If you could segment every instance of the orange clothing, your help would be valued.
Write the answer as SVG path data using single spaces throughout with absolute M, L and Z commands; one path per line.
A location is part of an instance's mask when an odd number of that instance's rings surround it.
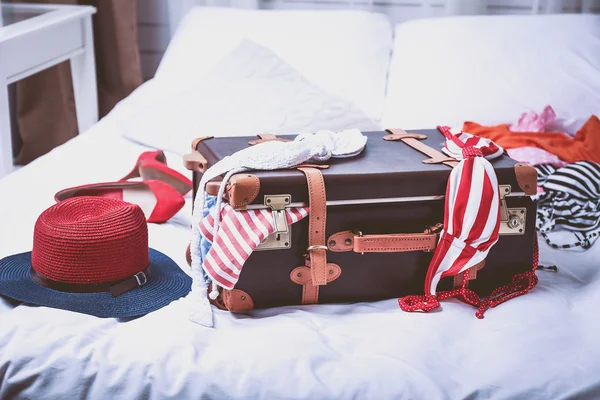
M 530 146 L 540 148 L 556 155 L 561 159 L 570 163 L 577 161 L 588 160 L 600 163 L 600 121 L 597 116 L 592 115 L 588 120 L 580 129 L 573 138 L 564 133 L 552 132 L 511 132 L 506 124 L 490 127 L 480 125 L 474 122 L 465 122 L 463 128 L 464 132 L 490 139 L 505 149 L 517 148 Z

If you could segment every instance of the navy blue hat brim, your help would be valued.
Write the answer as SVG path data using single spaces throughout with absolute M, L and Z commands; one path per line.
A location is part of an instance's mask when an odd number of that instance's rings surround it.
M 175 262 L 161 252 L 151 249 L 149 251 L 151 271 L 151 277 L 145 285 L 115 297 L 109 292 L 85 293 L 73 293 L 59 291 L 45 287 L 34 281 L 30 274 L 31 262 L 31 252 L 13 255 L 0 260 L 0 294 L 21 302 L 83 313 L 99 317 L 114 318 L 123 318 L 141 316 L 157 310 L 186 295 L 191 291 L 192 278 L 181 270 Z

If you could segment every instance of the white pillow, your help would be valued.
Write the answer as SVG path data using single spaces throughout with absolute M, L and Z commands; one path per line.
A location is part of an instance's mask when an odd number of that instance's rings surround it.
M 382 114 L 387 75 L 392 46 L 392 27 L 388 19 L 383 15 L 359 11 L 315 11 L 247 10 L 228 8 L 195 7 L 184 17 L 167 49 L 156 74 L 156 79 L 168 79 L 170 84 L 185 86 L 203 79 L 217 62 L 244 38 L 249 39 L 271 50 L 308 79 L 324 89 L 352 102 L 372 118 L 380 119 Z
M 395 31 L 396 35 L 383 123 L 384 127 L 401 127 L 409 129 L 430 128 L 440 124 L 459 126 L 466 120 L 487 124 L 509 123 L 516 122 L 521 113 L 530 110 L 541 111 L 545 105 L 551 105 L 559 117 L 571 118 L 586 117 L 600 112 L 600 15 L 545 15 L 541 16 L 493 16 L 459 17 L 414 21 L 398 25 Z
M 377 130 L 380 126 L 361 112 L 357 107 L 346 101 L 324 91 L 309 81 L 269 50 L 248 40 L 244 40 L 220 61 L 202 82 L 174 95 L 166 95 L 117 120 L 126 138 L 154 148 L 171 151 L 180 154 L 188 153 L 193 139 L 200 136 L 234 136 L 255 135 L 259 133 L 288 134 L 311 133 L 320 130 L 340 131 L 346 129 Z

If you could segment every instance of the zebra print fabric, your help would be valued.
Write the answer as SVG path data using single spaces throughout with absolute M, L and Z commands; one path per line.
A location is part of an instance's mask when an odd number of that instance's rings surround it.
M 599 236 L 600 232 L 600 164 L 589 161 L 579 161 L 557 169 L 549 164 L 539 165 L 535 167 L 538 173 L 538 185 L 543 188 L 544 192 L 533 197 L 538 204 L 536 227 L 540 234 L 551 247 L 568 249 L 574 247 L 589 248 Z M 565 241 L 564 236 L 561 236 L 562 240 L 555 240 L 552 234 L 563 229 L 573 233 L 572 239 Z

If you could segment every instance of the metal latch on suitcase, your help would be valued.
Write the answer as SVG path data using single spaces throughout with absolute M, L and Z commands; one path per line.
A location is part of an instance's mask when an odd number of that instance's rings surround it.
M 291 195 L 285 194 L 281 195 L 264 195 L 264 205 L 271 209 L 275 228 L 275 232 L 267 237 L 259 244 L 255 250 L 268 250 L 289 249 L 291 246 L 291 225 L 288 225 L 286 216 L 285 207 L 291 205 Z
M 525 232 L 525 225 L 527 209 L 523 207 L 509 208 L 507 207 L 506 198 L 511 192 L 511 185 L 499 185 L 500 197 L 501 201 L 500 220 L 501 220 L 499 234 L 504 235 L 523 235 Z

